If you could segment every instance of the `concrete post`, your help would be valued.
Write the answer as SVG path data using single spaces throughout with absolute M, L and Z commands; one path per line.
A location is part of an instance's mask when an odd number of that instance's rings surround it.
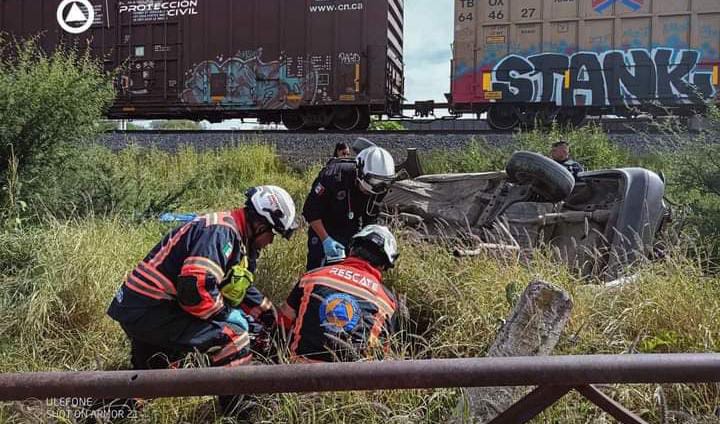
M 510 316 L 499 332 L 487 355 L 491 357 L 526 356 L 544 356 L 552 353 L 571 314 L 573 303 L 568 293 L 553 285 L 539 280 L 531 282 L 522 295 Z M 480 387 L 464 389 L 463 397 L 459 402 L 452 423 L 486 423 L 509 407 L 528 392 L 528 387 Z

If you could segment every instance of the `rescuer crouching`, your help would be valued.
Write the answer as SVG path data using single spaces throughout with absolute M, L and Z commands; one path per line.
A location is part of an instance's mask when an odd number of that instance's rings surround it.
M 351 238 L 349 257 L 338 263 L 307 272 L 294 287 L 285 303 L 280 307 L 278 323 L 288 336 L 290 357 L 293 362 L 302 363 L 341 361 L 345 362 L 382 357 L 387 351 L 390 336 L 396 331 L 395 316 L 397 304 L 395 295 L 383 284 L 382 273 L 393 267 L 399 255 L 395 238 L 385 226 L 369 225 Z
M 273 327 L 276 315 L 272 303 L 255 287 L 253 274 L 256 260 L 261 250 L 273 242 L 275 233 L 289 239 L 296 227 L 296 211 L 294 201 L 284 189 L 273 186 L 260 186 L 247 191 L 245 207 L 228 212 L 205 215 L 171 231 L 126 278 L 109 307 L 108 315 L 119 323 L 130 340 L 132 369 L 151 369 L 175 367 L 191 352 L 207 353 L 211 366 L 234 366 L 248 363 L 251 359 L 249 326 L 254 325 Z
M 331 159 L 320 172 L 315 180 L 304 204 L 303 215 L 309 224 L 308 237 L 308 252 L 306 270 L 311 270 L 319 267 L 326 263 L 344 258 L 351 238 L 356 233 L 363 227 L 377 222 L 377 210 L 376 203 L 381 202 L 395 178 L 395 162 L 388 151 L 373 145 L 362 150 L 355 159 L 340 157 Z

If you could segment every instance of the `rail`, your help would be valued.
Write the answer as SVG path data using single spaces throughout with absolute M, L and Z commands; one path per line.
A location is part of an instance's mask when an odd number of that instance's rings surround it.
M 607 355 L 449 359 L 289 365 L 271 365 L 222 368 L 132 371 L 66 372 L 0 374 L 0 401 L 12 401 L 74 397 L 92 397 L 98 399 L 179 397 L 212 395 L 257 394 L 374 390 L 512 386 L 538 386 L 535 390 L 493 420 L 493 424 L 527 422 L 573 389 L 623 423 L 641 423 L 645 422 L 601 392 L 593 384 L 720 383 L 720 354 L 664 354 L 659 355 Z

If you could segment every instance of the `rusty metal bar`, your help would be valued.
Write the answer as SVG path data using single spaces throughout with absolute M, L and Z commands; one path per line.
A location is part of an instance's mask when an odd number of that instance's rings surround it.
M 608 396 L 592 385 L 574 387 L 578 392 L 591 402 L 606 412 L 622 424 L 648 424 L 647 422 Z
M 610 355 L 527 357 L 509 357 L 416 361 L 395 361 L 290 365 L 248 366 L 243 367 L 140 371 L 77 372 L 0 374 L 0 401 L 69 397 L 120 398 L 136 397 L 147 398 L 214 395 L 367 390 L 438 388 L 488 386 L 534 386 L 549 385 L 578 386 L 590 384 L 637 383 L 701 383 L 720 382 L 720 354 L 671 354 L 667 355 Z
M 574 388 L 571 386 L 551 386 L 547 385 L 538 387 L 488 423 L 489 424 L 523 424 L 530 421 L 546 409 L 551 406 L 566 394 Z

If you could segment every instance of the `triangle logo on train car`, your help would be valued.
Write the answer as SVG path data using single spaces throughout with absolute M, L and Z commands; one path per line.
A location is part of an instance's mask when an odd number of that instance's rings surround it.
M 65 19 L 65 23 L 80 23 L 84 24 L 88 20 L 86 15 L 81 9 L 78 5 L 78 3 L 72 3 L 70 10 Z
M 95 9 L 90 0 L 63 0 L 58 7 L 56 15 L 57 21 L 60 27 L 66 32 L 73 34 L 80 34 L 86 32 L 93 25 L 95 17 Z

